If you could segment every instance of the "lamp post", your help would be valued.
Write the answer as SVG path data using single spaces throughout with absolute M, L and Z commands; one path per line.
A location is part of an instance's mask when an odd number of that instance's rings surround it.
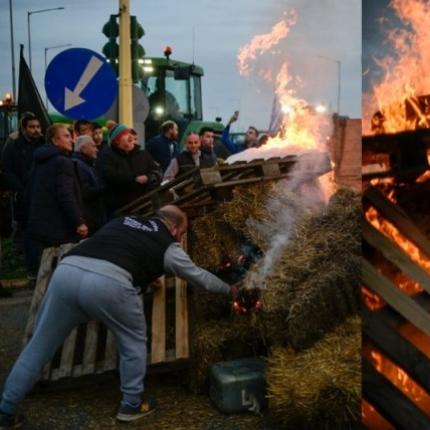
M 330 57 L 319 55 L 318 56 L 318 57 L 337 64 L 337 112 L 339 116 L 340 114 L 340 108 L 341 88 L 341 61 Z
M 12 0 L 9 0 L 10 25 L 11 41 L 11 52 L 12 74 L 12 79 L 13 95 L 13 99 L 16 103 L 16 86 L 15 65 L 15 60 L 14 41 L 13 20 Z
M 66 8 L 62 7 L 55 7 L 57 8 L 40 9 L 42 10 L 27 11 L 27 15 L 28 35 L 28 42 L 29 62 L 29 67 L 31 71 L 32 69 L 31 46 L 31 35 L 30 18 L 32 14 L 34 14 L 52 11 L 57 10 L 62 10 Z
M 46 76 L 47 66 L 47 57 L 48 51 L 54 49 L 58 49 L 68 47 L 73 45 L 69 43 L 70 44 L 64 44 L 47 47 L 44 48 L 44 56 L 45 74 Z M 45 102 L 46 108 L 48 111 L 48 97 L 45 90 Z

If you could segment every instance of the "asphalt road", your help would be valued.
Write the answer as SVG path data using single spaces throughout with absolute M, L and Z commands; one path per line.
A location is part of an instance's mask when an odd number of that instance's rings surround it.
M 193 395 L 183 385 L 183 375 L 174 373 L 149 375 L 146 382 L 146 391 L 148 395 L 157 399 L 159 408 L 154 414 L 134 424 L 117 424 L 114 418 L 120 397 L 118 376 L 115 372 L 109 374 L 78 378 L 71 381 L 60 381 L 37 387 L 23 403 L 23 410 L 28 420 L 25 430 L 41 430 L 114 429 L 135 428 L 153 430 L 169 429 L 174 430 L 274 430 L 264 418 L 246 414 L 225 415 L 216 410 L 207 395 Z M 20 350 L 32 292 L 27 290 L 15 290 L 13 298 L 0 298 L 0 385 L 1 387 Z

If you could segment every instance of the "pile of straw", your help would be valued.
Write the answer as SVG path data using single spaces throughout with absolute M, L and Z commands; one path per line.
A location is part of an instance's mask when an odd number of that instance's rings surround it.
M 283 428 L 306 429 L 311 428 L 344 429 L 353 428 L 359 420 L 360 412 L 361 388 L 361 320 L 357 317 L 348 319 L 311 348 L 298 354 L 290 348 L 276 348 L 268 361 L 266 379 L 268 383 L 269 403 L 270 412 L 279 424 L 277 428 Z

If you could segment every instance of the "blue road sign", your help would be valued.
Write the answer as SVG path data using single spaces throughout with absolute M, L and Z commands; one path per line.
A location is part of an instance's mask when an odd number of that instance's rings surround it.
M 113 69 L 102 55 L 94 51 L 83 48 L 72 48 L 62 52 L 55 56 L 48 66 L 45 77 L 45 89 L 48 97 L 53 106 L 62 114 L 73 119 L 95 119 L 105 114 L 116 99 L 118 91 L 118 85 Z

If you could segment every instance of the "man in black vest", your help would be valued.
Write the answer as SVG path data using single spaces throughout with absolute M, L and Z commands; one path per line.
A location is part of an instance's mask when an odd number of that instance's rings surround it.
M 138 287 L 144 288 L 165 273 L 183 278 L 192 284 L 216 293 L 235 294 L 236 288 L 225 283 L 209 272 L 196 266 L 178 244 L 187 229 L 187 216 L 175 206 L 169 205 L 160 209 L 154 218 L 130 216 L 114 219 L 99 230 L 95 235 L 73 248 L 58 265 L 52 277 L 43 303 L 37 317 L 33 336 L 18 358 L 5 384 L 0 407 L 0 428 L 9 428 L 20 423 L 23 418 L 16 414 L 16 408 L 37 380 L 44 366 L 53 356 L 57 349 L 75 326 L 89 319 L 101 321 L 113 332 L 117 340 L 120 362 L 119 368 L 121 381 L 122 400 L 117 416 L 118 421 L 129 422 L 140 418 L 155 410 L 154 402 L 142 399 L 147 353 L 146 323 Z

